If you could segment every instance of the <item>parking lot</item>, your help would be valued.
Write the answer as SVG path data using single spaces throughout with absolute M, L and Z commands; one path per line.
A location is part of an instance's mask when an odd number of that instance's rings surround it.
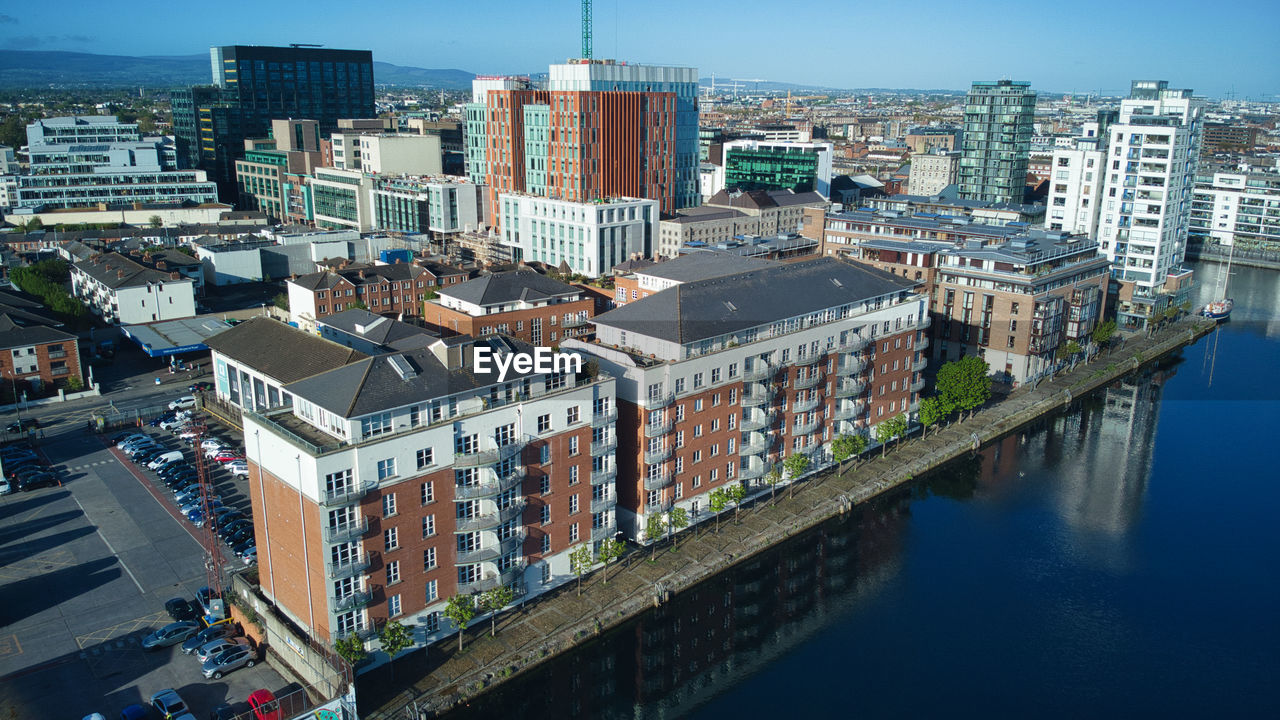
M 145 653 L 138 644 L 149 632 L 169 622 L 163 603 L 175 595 L 192 599 L 199 588 L 207 584 L 203 550 L 193 526 L 180 516 L 167 489 L 151 472 L 123 461 L 96 437 L 74 432 L 47 436 L 39 447 L 62 482 L 62 486 L 0 496 L 0 641 L 0 718 L 80 718 L 95 711 L 113 719 L 129 703 L 146 703 L 152 692 L 175 687 L 200 719 L 219 703 L 241 701 L 256 688 L 281 689 L 286 681 L 265 664 L 232 672 L 220 680 L 204 680 L 195 658 L 182 655 L 176 646 Z M 226 504 L 248 513 L 247 485 L 218 466 L 211 473 L 215 491 Z M 176 437 L 148 428 L 170 447 L 181 447 Z M 233 567 L 242 567 L 241 560 L 230 558 Z

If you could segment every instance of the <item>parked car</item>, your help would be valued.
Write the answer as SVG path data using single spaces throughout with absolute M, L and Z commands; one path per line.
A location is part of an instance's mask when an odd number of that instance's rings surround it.
M 4 474 L 11 479 L 16 479 L 26 472 L 35 469 L 39 469 L 44 467 L 39 459 L 26 459 L 4 464 Z
M 174 689 L 164 689 L 151 696 L 151 704 L 160 714 L 164 720 L 174 720 L 181 717 L 192 717 L 186 704 Z
M 0 495 L 6 495 L 15 491 L 15 489 L 8 479 L 0 477 Z
M 13 445 L 0 449 L 0 461 L 9 462 L 28 457 L 34 458 L 39 456 L 34 450 L 24 445 Z
M 183 452 L 177 450 L 162 453 L 153 458 L 147 465 L 148 468 L 155 470 L 169 463 L 184 460 Z
M 223 464 L 235 461 L 243 461 L 244 457 L 237 451 L 229 449 L 223 449 L 214 454 L 212 459 Z
M 210 711 L 209 720 L 237 720 L 241 716 L 231 704 L 223 703 L 216 706 Z
M 183 642 L 181 649 L 184 654 L 192 654 L 201 648 L 217 640 L 236 636 L 238 632 L 238 627 L 231 623 L 219 623 L 209 627 L 190 637 Z
M 248 696 L 247 701 L 254 714 L 256 720 L 282 720 L 278 702 L 273 693 L 266 689 L 259 689 L 254 691 Z
M 182 430 L 178 433 L 178 437 L 184 439 L 189 440 L 195 438 L 200 434 L 200 430 L 192 426 Z
M 165 609 L 169 616 L 176 621 L 194 620 L 198 616 L 198 611 L 197 607 L 187 599 L 180 597 L 176 597 L 169 600 L 165 603 Z
M 190 422 L 190 414 L 186 412 L 177 412 L 158 423 L 158 427 L 167 430 L 171 430 L 176 427 L 183 425 Z
M 257 563 L 257 553 L 256 546 L 253 546 L 240 556 L 245 566 L 251 566 Z
M 6 427 L 6 432 L 11 433 L 21 433 L 33 428 L 39 428 L 40 426 L 38 419 L 32 418 L 28 418 L 9 423 Z
M 169 403 L 168 407 L 171 410 L 186 409 L 195 407 L 196 403 L 196 398 L 191 395 L 185 395 Z
M 193 393 L 198 392 L 205 392 L 210 391 L 214 388 L 211 382 L 197 382 L 189 386 L 188 390 Z
M 248 476 L 249 474 L 248 464 L 242 461 L 230 463 L 225 467 L 232 476 Z
M 185 620 L 167 624 L 148 635 L 142 640 L 141 645 L 144 650 L 152 650 L 177 644 L 185 641 L 200 632 L 200 624 L 193 620 Z
M 129 433 L 122 436 L 117 436 L 116 445 L 117 449 L 123 449 L 129 443 L 139 440 L 149 439 L 151 437 L 144 433 L 135 433 Z
M 135 703 L 127 706 L 123 709 L 118 720 L 149 720 L 150 716 L 150 711 L 146 706 Z
M 221 679 L 225 674 L 241 667 L 253 667 L 257 660 L 257 653 L 246 638 L 236 638 L 234 646 L 224 650 L 204 661 L 202 665 L 202 673 L 205 678 Z
M 224 448 L 224 443 L 217 438 L 207 438 L 201 441 L 201 449 L 206 452 L 210 450 Z
M 209 642 L 197 649 L 194 654 L 199 662 L 203 663 L 207 660 L 225 650 L 236 646 L 236 642 L 237 638 L 223 637 Z
M 17 482 L 17 487 L 22 491 L 30 491 L 42 487 L 58 487 L 61 483 L 59 479 L 54 473 L 47 472 L 33 474 L 19 478 Z

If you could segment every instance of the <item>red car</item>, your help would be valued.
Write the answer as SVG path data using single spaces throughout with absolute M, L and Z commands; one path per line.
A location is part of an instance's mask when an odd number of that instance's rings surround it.
M 234 451 L 227 450 L 221 451 L 214 456 L 214 460 L 215 460 L 221 463 L 227 463 L 244 459 L 242 455 Z
M 279 705 L 273 693 L 266 689 L 259 689 L 254 691 L 248 696 L 247 701 L 254 713 L 256 720 L 281 720 Z

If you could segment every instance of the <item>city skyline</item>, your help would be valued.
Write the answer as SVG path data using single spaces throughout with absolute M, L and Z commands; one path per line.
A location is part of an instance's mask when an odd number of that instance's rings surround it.
M 775 6 L 752 0 L 735 5 L 734 14 L 662 0 L 640 8 L 619 3 L 595 3 L 594 55 L 648 64 L 696 67 L 702 77 L 754 79 L 836 88 L 967 89 L 971 80 L 1024 79 L 1040 92 L 1125 95 L 1131 78 L 1161 78 L 1208 96 L 1280 100 L 1280 53 L 1265 35 L 1280 17 L 1275 5 L 1249 0 L 1224 13 L 1217 7 L 1190 2 L 1107 4 L 1093 0 L 1068 6 L 1047 6 L 1029 14 L 1023 6 L 1000 0 L 955 11 L 956 5 L 929 0 L 914 4 L 910 9 L 868 8 L 848 17 L 779 14 Z M 0 49 L 53 50 L 140 56 L 200 55 L 213 45 L 316 43 L 332 48 L 372 50 L 376 61 L 428 68 L 455 68 L 479 74 L 525 74 L 580 54 L 579 2 L 567 0 L 495 16 L 491 9 L 464 5 L 393 4 L 377 13 L 350 15 L 348 5 L 322 0 L 309 6 L 311 19 L 343 16 L 342 25 L 299 17 L 286 6 L 267 6 L 230 0 L 216 18 L 180 33 L 169 33 L 164 6 L 144 2 L 132 16 L 102 17 L 63 6 L 23 6 L 0 13 Z M 487 42 L 519 32 L 518 42 Z M 422 42 L 423 34 L 442 38 L 437 42 Z M 249 16 L 255 21 L 240 27 L 239 19 Z M 386 23 L 389 14 L 404 22 Z

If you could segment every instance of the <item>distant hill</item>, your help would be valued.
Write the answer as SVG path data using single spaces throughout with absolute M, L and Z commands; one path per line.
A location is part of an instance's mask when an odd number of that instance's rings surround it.
M 139 57 L 56 51 L 34 51 L 0 50 L 0 88 L 77 87 L 172 87 L 211 83 L 209 55 Z M 457 89 L 468 89 L 475 74 L 457 69 L 429 69 L 395 65 L 374 61 L 375 83 L 382 84 Z

